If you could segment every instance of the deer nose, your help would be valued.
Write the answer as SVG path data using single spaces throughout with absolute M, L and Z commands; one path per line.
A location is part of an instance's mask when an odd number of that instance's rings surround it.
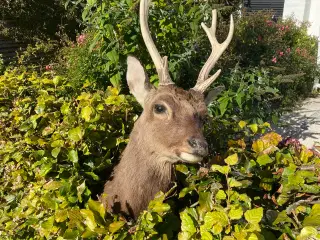
M 188 139 L 188 144 L 192 147 L 193 151 L 193 153 L 199 155 L 203 157 L 207 155 L 208 153 L 208 146 L 207 142 L 203 139 L 195 138 L 196 137 L 192 137 Z

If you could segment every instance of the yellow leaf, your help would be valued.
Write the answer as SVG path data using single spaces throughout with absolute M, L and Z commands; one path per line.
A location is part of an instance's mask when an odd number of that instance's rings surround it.
M 242 130 L 247 124 L 248 123 L 244 121 L 240 121 L 238 124 Z
M 238 162 L 238 156 L 235 152 L 235 154 L 229 156 L 225 159 L 225 163 L 227 163 L 229 165 L 236 165 Z

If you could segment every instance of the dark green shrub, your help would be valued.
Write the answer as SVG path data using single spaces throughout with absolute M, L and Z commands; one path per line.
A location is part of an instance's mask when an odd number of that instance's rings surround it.
M 233 45 L 234 49 L 232 51 L 237 55 L 241 67 L 250 67 L 261 66 L 268 69 L 272 77 L 278 77 L 280 80 L 276 86 L 283 97 L 282 104 L 292 106 L 292 99 L 302 98 L 311 93 L 314 80 L 319 74 L 319 69 L 317 65 L 317 52 L 318 40 L 314 37 L 308 35 L 307 30 L 308 24 L 299 22 L 291 18 L 284 20 L 280 20 L 276 23 L 271 20 L 272 13 L 268 12 L 257 12 L 252 14 L 246 15 L 238 19 Z
M 66 10 L 64 6 L 65 1 L 63 0 L 19 0 L 1 1 L 1 20 L 5 20 L 0 23 L 0 35 L 9 37 L 18 40 L 27 42 L 42 39 L 42 40 L 51 39 L 57 39 L 57 33 L 66 34 L 70 37 L 74 38 L 76 32 L 79 28 L 79 24 L 77 21 L 77 16 L 81 14 L 80 9 L 76 10 L 70 9 Z M 6 20 L 11 21 L 6 24 Z
M 142 62 L 147 63 L 146 67 L 152 82 L 157 82 L 157 76 L 153 65 L 141 36 L 138 18 L 139 1 L 122 0 L 120 1 L 106 1 L 102 2 L 96 1 L 85 1 L 85 5 L 82 16 L 84 24 L 88 26 L 87 31 L 93 34 L 88 36 L 89 41 L 82 45 L 83 49 L 78 49 L 79 46 L 67 51 L 71 52 L 71 56 L 68 61 L 72 66 L 69 74 L 80 77 L 73 78 L 73 82 L 79 81 L 78 85 L 82 85 L 93 70 L 95 79 L 91 76 L 92 81 L 96 81 L 98 86 L 105 85 L 106 81 L 110 81 L 118 85 L 124 83 L 126 64 L 126 59 L 129 53 L 138 57 Z M 236 9 L 237 4 L 241 1 L 228 1 L 234 6 L 225 6 L 225 1 L 200 1 L 196 4 L 192 1 L 165 1 L 155 1 L 153 6 L 150 10 L 150 27 L 152 34 L 156 40 L 159 50 L 166 55 L 169 55 L 169 67 L 175 81 L 181 86 L 189 87 L 194 84 L 198 74 L 210 51 L 209 43 L 204 31 L 200 28 L 200 23 L 204 20 L 209 22 L 212 7 L 220 9 L 219 13 L 220 21 L 222 21 L 221 14 L 229 23 L 229 14 Z M 80 58 L 76 62 L 72 53 L 81 55 L 88 54 L 83 62 Z M 84 77 L 78 74 L 77 71 L 82 72 Z M 88 66 L 92 66 L 96 69 L 92 70 Z M 68 53 L 64 55 L 68 59 Z M 105 75 L 110 80 L 106 80 Z M 78 69 L 83 66 L 83 69 Z

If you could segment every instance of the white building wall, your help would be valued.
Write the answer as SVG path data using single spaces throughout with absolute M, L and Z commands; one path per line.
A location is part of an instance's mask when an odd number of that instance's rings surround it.
M 285 18 L 294 15 L 294 17 L 300 21 L 307 21 L 311 23 L 311 25 L 308 30 L 309 34 L 317 36 L 320 40 L 320 0 L 285 0 L 284 7 L 283 17 Z M 320 43 L 319 41 L 318 54 L 318 62 L 320 65 Z

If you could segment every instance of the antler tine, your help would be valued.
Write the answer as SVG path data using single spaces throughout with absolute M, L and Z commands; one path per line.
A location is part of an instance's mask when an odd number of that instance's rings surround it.
M 204 29 L 208 37 L 212 47 L 212 51 L 209 57 L 199 74 L 196 85 L 192 89 L 203 93 L 212 83 L 219 75 L 221 71 L 220 69 L 212 76 L 208 78 L 210 72 L 219 58 L 226 49 L 230 43 L 232 39 L 234 30 L 234 23 L 232 14 L 230 17 L 230 27 L 229 32 L 227 38 L 224 42 L 220 44 L 217 40 L 215 35 L 216 33 L 217 18 L 217 14 L 216 10 L 212 10 L 212 24 L 209 29 L 204 23 L 201 23 L 202 28 Z
M 170 77 L 168 66 L 167 56 L 161 57 L 156 47 L 150 34 L 150 31 L 148 25 L 148 18 L 149 4 L 151 0 L 141 0 L 140 5 L 140 25 L 143 39 L 151 57 L 156 67 L 159 78 L 159 85 L 165 85 L 174 84 Z

